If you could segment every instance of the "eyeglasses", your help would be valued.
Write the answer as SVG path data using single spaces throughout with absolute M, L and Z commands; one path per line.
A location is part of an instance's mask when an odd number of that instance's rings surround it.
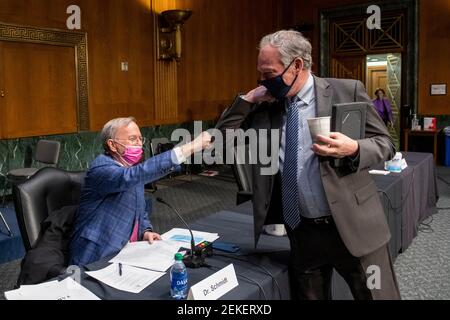
M 131 136 L 126 139 L 119 139 L 115 138 L 114 140 L 125 141 L 129 141 L 131 144 L 136 145 L 140 143 L 141 145 L 145 144 L 146 140 L 146 138 L 141 136 Z

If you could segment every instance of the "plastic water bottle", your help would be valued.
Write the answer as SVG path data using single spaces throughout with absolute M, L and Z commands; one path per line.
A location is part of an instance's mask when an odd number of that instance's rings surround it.
M 419 121 L 415 113 L 413 116 L 411 130 L 420 130 L 419 125 Z
M 175 261 L 170 271 L 170 275 L 171 287 L 170 289 L 171 297 L 178 300 L 186 298 L 188 289 L 188 277 L 186 268 L 182 260 L 184 256 L 180 253 L 175 253 Z

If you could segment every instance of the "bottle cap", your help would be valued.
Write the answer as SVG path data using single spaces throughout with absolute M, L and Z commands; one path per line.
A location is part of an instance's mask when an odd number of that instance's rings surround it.
M 180 253 L 176 253 L 175 256 L 175 260 L 177 261 L 181 261 L 183 259 L 183 255 Z

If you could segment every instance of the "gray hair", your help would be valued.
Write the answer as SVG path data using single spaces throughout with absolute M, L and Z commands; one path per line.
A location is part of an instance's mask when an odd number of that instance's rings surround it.
M 286 68 L 295 58 L 301 57 L 304 62 L 304 69 L 311 70 L 312 62 L 312 57 L 311 55 L 312 47 L 310 43 L 300 32 L 293 30 L 281 30 L 274 33 L 267 35 L 262 38 L 260 42 L 259 49 L 261 49 L 266 46 L 270 45 L 278 49 L 280 53 L 282 62 Z
M 136 119 L 133 117 L 124 117 L 120 118 L 116 118 L 109 121 L 105 124 L 100 134 L 101 142 L 102 140 L 103 147 L 106 153 L 109 153 L 109 148 L 108 143 L 107 143 L 109 139 L 114 139 L 117 131 L 120 127 L 126 126 L 132 122 L 136 122 Z

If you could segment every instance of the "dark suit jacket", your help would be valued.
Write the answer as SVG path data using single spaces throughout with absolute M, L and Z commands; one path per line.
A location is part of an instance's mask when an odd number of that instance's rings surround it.
M 365 139 L 359 140 L 359 163 L 356 168 L 348 166 L 352 171 L 343 174 L 332 167 L 329 158 L 320 157 L 320 170 L 323 184 L 329 206 L 341 237 L 347 248 L 354 256 L 359 257 L 372 252 L 388 242 L 391 237 L 382 206 L 377 191 L 377 187 L 367 171 L 370 167 L 393 157 L 395 150 L 392 140 L 384 124 L 373 107 L 361 81 L 342 79 L 325 79 L 314 76 L 317 112 L 317 116 L 331 116 L 332 104 L 348 102 L 365 102 L 369 104 L 367 110 Z M 223 113 L 216 126 L 220 130 L 241 128 L 268 129 L 281 129 L 284 103 L 271 103 L 251 104 L 237 96 L 233 104 Z M 279 199 L 279 184 L 275 183 L 275 175 L 260 175 L 261 164 L 252 164 L 252 175 L 255 245 L 257 244 L 263 226 L 270 215 L 281 216 L 281 208 Z M 270 151 L 270 134 L 267 141 Z
M 66 206 L 49 214 L 48 218 L 42 222 L 42 233 L 37 242 L 36 247 L 28 251 L 21 263 L 21 271 L 18 279 L 17 286 L 24 285 L 35 284 L 43 282 L 64 273 L 68 262 L 68 246 L 75 216 L 78 206 Z

